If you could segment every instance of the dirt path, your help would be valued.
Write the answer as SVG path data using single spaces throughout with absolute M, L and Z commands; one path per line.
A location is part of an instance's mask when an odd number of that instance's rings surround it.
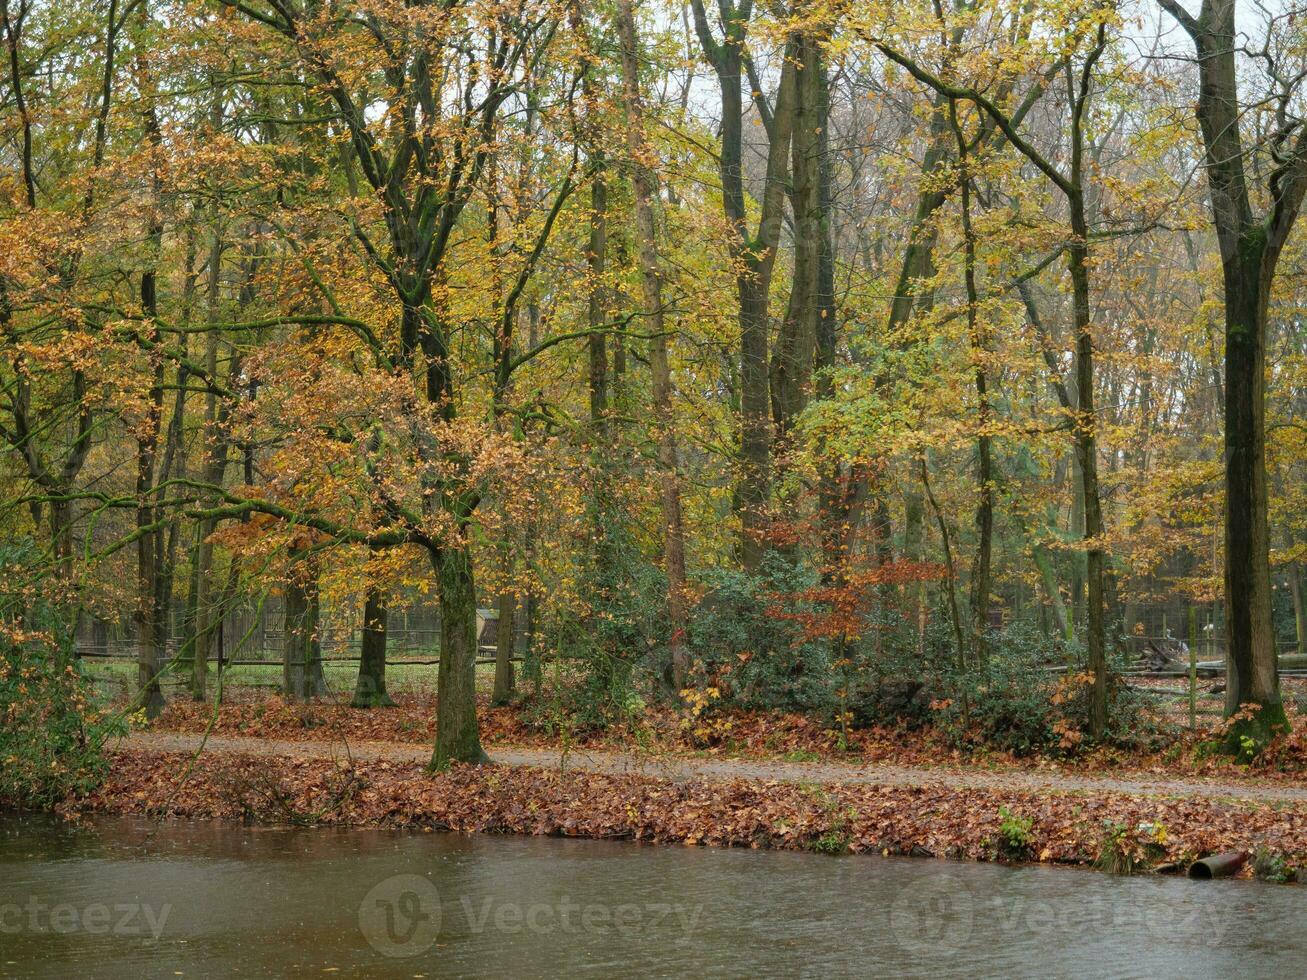
M 563 765 L 583 771 L 614 774 L 634 773 L 672 780 L 744 780 L 832 784 L 866 784 L 1065 793 L 1103 793 L 1291 803 L 1307 803 L 1307 787 L 1280 784 L 1220 783 L 1133 774 L 1118 776 L 1071 775 L 1025 771 L 998 772 L 948 767 L 934 768 L 880 764 L 807 763 L 644 756 L 596 750 L 572 750 L 564 760 L 560 751 L 496 745 L 488 750 L 499 764 L 553 768 Z M 267 756 L 298 756 L 426 763 L 431 749 L 420 745 L 389 742 L 298 741 L 211 735 L 204 744 L 205 751 Z M 120 745 L 131 750 L 163 752 L 195 751 L 204 739 L 201 735 L 170 733 L 132 733 Z

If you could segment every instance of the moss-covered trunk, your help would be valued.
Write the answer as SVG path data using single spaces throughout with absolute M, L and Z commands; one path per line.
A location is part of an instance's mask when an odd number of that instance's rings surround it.
M 283 695 L 290 700 L 306 700 L 327 693 L 321 660 L 321 649 L 319 633 L 319 605 L 316 564 L 310 557 L 295 562 L 286 586 L 284 604 L 283 669 Z
M 389 707 L 395 704 L 386 691 L 386 656 L 388 612 L 384 596 L 378 588 L 373 587 L 368 590 L 365 602 L 360 651 L 360 665 L 351 706 L 357 708 Z
M 489 760 L 480 743 L 475 698 L 475 664 L 477 652 L 476 615 L 477 611 L 472 560 L 466 542 L 441 547 L 433 556 L 441 611 L 441 645 L 438 680 L 437 732 L 431 767 L 437 770 L 447 768 L 451 762 L 485 763 Z
M 1225 568 L 1227 651 L 1226 715 L 1236 715 L 1247 704 L 1255 708 L 1231 727 L 1230 748 L 1241 752 L 1244 737 L 1263 744 L 1274 732 L 1288 727 L 1281 701 L 1271 609 L 1264 418 L 1266 312 L 1270 283 L 1264 272 L 1265 236 L 1259 227 L 1245 233 L 1236 261 L 1226 260 L 1225 444 L 1226 486 Z
M 1175 0 L 1160 0 L 1161 5 L 1194 41 L 1200 82 L 1195 110 L 1203 136 L 1209 200 L 1222 263 L 1225 307 L 1225 474 L 1226 478 L 1225 567 L 1227 655 L 1227 715 L 1238 716 L 1228 735 L 1227 748 L 1240 753 L 1266 741 L 1272 733 L 1288 727 L 1280 696 L 1271 610 L 1265 455 L 1265 358 L 1267 305 L 1279 256 L 1297 219 L 1307 188 L 1307 160 L 1294 131 L 1301 128 L 1297 120 L 1281 120 L 1283 129 L 1262 136 L 1272 146 L 1295 146 L 1265 180 L 1266 215 L 1255 214 L 1249 178 L 1262 178 L 1259 170 L 1247 171 L 1243 120 L 1255 101 L 1241 101 L 1237 53 L 1236 0 L 1206 0 L 1196 18 Z
M 1104 593 L 1104 521 L 1099 492 L 1094 399 L 1094 343 L 1090 313 L 1089 257 L 1086 242 L 1088 237 L 1083 218 L 1083 207 L 1072 198 L 1073 228 L 1078 240 L 1068 249 L 1068 264 L 1073 286 L 1076 341 L 1075 368 L 1078 396 L 1074 444 L 1084 508 L 1083 546 L 1085 551 L 1086 588 L 1085 633 L 1089 672 L 1093 676 L 1088 723 L 1090 736 L 1097 739 L 1105 734 L 1107 723 L 1107 668 Z

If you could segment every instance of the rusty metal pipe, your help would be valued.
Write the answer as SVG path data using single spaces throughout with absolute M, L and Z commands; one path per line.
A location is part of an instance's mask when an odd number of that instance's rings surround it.
M 1249 856 L 1247 852 L 1241 851 L 1232 851 L 1205 857 L 1195 862 L 1190 866 L 1188 875 L 1191 879 L 1206 880 L 1231 876 L 1235 874 L 1245 865 Z

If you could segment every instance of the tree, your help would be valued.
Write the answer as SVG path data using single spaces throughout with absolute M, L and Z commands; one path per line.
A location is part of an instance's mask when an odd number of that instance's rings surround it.
M 653 164 L 653 151 L 645 134 L 644 109 L 639 80 L 638 45 L 632 0 L 617 0 L 618 33 L 622 47 L 622 71 L 628 152 L 631 162 L 635 201 L 635 219 L 643 302 L 651 333 L 650 356 L 661 500 L 665 567 L 668 583 L 667 609 L 671 636 L 670 677 L 674 691 L 686 688 L 689 664 L 683 638 L 686 626 L 686 584 L 684 527 L 682 518 L 672 388 L 653 203 L 657 196 L 657 180 Z
M 372 582 L 367 589 L 363 612 L 360 652 L 360 664 L 351 706 L 357 708 L 389 707 L 395 705 L 386 688 L 386 645 L 388 614 L 385 595 L 380 585 Z
M 1240 92 L 1235 0 L 1205 0 L 1196 18 L 1174 0 L 1158 0 L 1164 10 L 1186 31 L 1195 46 L 1200 88 L 1195 110 L 1202 134 L 1212 222 L 1219 244 L 1224 290 L 1225 325 L 1224 388 L 1226 674 L 1226 714 L 1232 716 L 1251 706 L 1230 729 L 1228 746 L 1238 752 L 1245 736 L 1260 744 L 1289 727 L 1280 696 L 1275 634 L 1272 627 L 1266 468 L 1265 385 L 1268 309 L 1277 265 L 1307 192 L 1307 130 L 1295 107 L 1304 74 L 1286 62 L 1277 44 L 1275 18 L 1267 27 L 1267 44 L 1251 57 L 1262 62 L 1274 87 L 1265 97 L 1274 107 L 1274 120 L 1263 144 L 1250 149 L 1270 156 L 1262 191 L 1270 204 L 1260 216 L 1253 205 L 1243 128 L 1249 105 Z M 1297 31 L 1290 13 L 1284 30 Z
M 318 564 L 308 541 L 304 549 L 292 546 L 290 567 L 284 590 L 283 655 L 283 694 L 288 699 L 306 701 L 326 693 L 325 673 L 322 665 L 321 644 L 320 599 L 318 583 Z
M 420 542 L 429 552 L 441 613 L 437 732 L 432 767 L 487 760 L 479 738 L 475 701 L 476 601 L 471 535 L 483 489 L 468 476 L 470 460 L 457 444 L 441 437 L 457 428 L 460 392 L 451 342 L 454 325 L 444 284 L 449 271 L 446 264 L 457 222 L 484 179 L 501 108 L 519 92 L 520 76 L 548 52 L 556 21 L 550 8 L 425 8 L 410 17 L 404 12 L 358 11 L 358 17 L 328 21 L 287 4 L 224 0 L 234 10 L 278 35 L 309 76 L 329 95 L 365 181 L 381 209 L 383 241 L 356 219 L 351 231 L 392 291 L 401 312 L 398 335 L 391 342 L 368 338 L 378 356 L 398 374 L 414 373 L 421 378 L 421 402 L 412 399 L 406 410 L 416 432 L 422 488 L 420 515 L 406 512 L 383 492 L 379 504 L 398 524 L 391 532 L 362 536 L 372 546 L 396 540 Z M 521 294 L 552 227 L 551 219 L 514 283 L 514 296 Z M 511 350 L 511 306 L 508 302 L 497 344 Z M 499 389 L 519 361 L 501 359 L 494 373 Z M 574 186 L 569 173 L 555 197 L 554 217 Z M 380 98 L 393 111 L 376 117 L 368 107 Z M 491 45 L 472 44 L 487 30 L 494 35 Z
M 1073 295 L 1073 321 L 1078 402 L 1073 420 L 1074 440 L 1085 504 L 1084 546 L 1086 551 L 1088 588 L 1086 638 L 1089 670 L 1094 679 L 1087 727 L 1092 738 L 1102 738 L 1107 720 L 1107 665 L 1104 581 L 1104 521 L 1098 485 L 1098 460 L 1094 398 L 1094 342 L 1090 290 L 1090 231 L 1086 209 L 1086 177 L 1084 155 L 1084 129 L 1094 82 L 1094 69 L 1107 47 L 1107 24 L 1112 14 L 1111 9 L 1096 3 L 1080 18 L 1066 48 L 1084 51 L 1078 62 L 1068 57 L 1058 63 L 1065 80 L 1069 110 L 1069 163 L 1064 171 L 1023 136 L 1009 113 L 976 89 L 939 77 L 888 43 L 877 44 L 881 51 L 919 80 L 948 99 L 968 101 L 989 118 L 1012 147 L 1034 165 L 1064 197 L 1068 210 L 1069 237 L 1064 249 Z
M 694 22 L 704 56 L 717 76 L 721 106 L 719 172 L 722 189 L 722 207 L 729 229 L 730 251 L 735 270 L 740 336 L 740 466 L 737 499 L 743 527 L 741 554 L 745 569 L 756 571 L 764 550 L 765 513 L 770 493 L 771 430 L 768 349 L 770 290 L 780 236 L 786 192 L 787 162 L 794 119 L 796 60 L 793 39 L 787 43 L 774 106 L 769 111 L 766 179 L 756 231 L 750 234 L 744 185 L 743 160 L 744 103 L 742 97 L 748 28 L 753 0 L 719 3 L 722 40 L 715 37 L 702 0 L 693 0 Z

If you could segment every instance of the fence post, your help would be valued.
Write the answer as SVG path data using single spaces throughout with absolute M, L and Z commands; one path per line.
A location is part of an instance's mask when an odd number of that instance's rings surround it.
M 1189 609 L 1189 689 L 1188 693 L 1189 707 L 1189 725 L 1191 732 L 1196 730 L 1196 671 L 1198 638 L 1197 611 L 1196 607 L 1191 605 Z

